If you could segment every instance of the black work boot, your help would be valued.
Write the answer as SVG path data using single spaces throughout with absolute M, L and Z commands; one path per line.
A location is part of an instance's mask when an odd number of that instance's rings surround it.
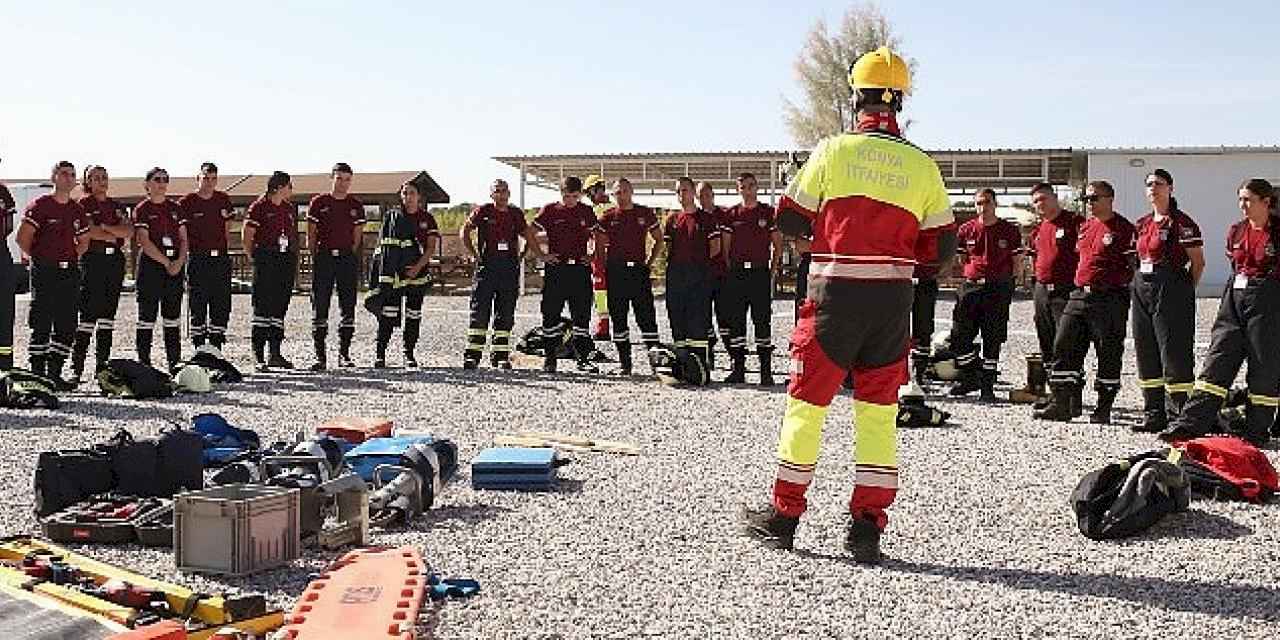
M 1144 388 L 1142 391 L 1144 403 L 1143 416 L 1143 423 L 1132 427 L 1132 431 L 1142 433 L 1158 433 L 1168 428 L 1170 419 L 1176 417 L 1168 414 L 1166 408 L 1167 398 L 1166 400 L 1165 388 L 1161 387 Z
M 980 376 L 980 400 L 986 402 L 997 402 L 998 400 L 994 392 L 994 387 L 997 376 L 997 371 L 993 370 L 983 369 Z
M 71 367 L 72 379 L 77 383 L 82 380 L 90 340 L 92 336 L 91 332 L 77 331 L 74 341 L 71 362 Z
M 1070 398 L 1070 412 L 1072 418 L 1080 417 L 1083 413 L 1083 384 L 1074 387 L 1073 392 Z
M 274 369 L 276 368 L 288 370 L 294 369 L 294 365 L 282 355 L 281 351 L 282 343 L 282 339 L 278 338 L 271 338 L 269 341 L 269 348 L 270 354 L 268 362 L 269 366 Z
M 419 363 L 417 362 L 413 347 L 409 345 L 405 345 L 404 358 L 404 366 L 409 369 L 415 369 L 419 368 Z
M 1174 392 L 1167 395 L 1164 407 L 1169 421 L 1173 421 L 1180 416 L 1188 398 L 1187 392 Z
M 508 352 L 499 352 L 493 354 L 491 357 L 491 367 L 496 369 L 507 370 L 512 370 L 512 364 Z
M 761 508 L 754 508 L 744 507 L 739 514 L 744 526 L 746 535 L 758 541 L 764 546 L 775 549 L 788 550 L 792 549 L 796 529 L 800 518 L 788 517 L 778 513 L 773 506 L 769 505 Z
M 266 340 L 263 336 L 252 336 L 252 349 L 255 361 L 255 368 L 259 371 L 265 371 L 269 370 L 267 359 L 265 355 L 266 347 Z
M 150 330 L 139 330 L 136 335 L 136 352 L 138 361 L 143 364 L 151 365 L 151 356 L 153 332 Z
M 1011 390 L 1009 397 L 1010 402 L 1039 404 L 1046 395 L 1047 375 L 1041 356 L 1037 354 L 1026 355 L 1026 385 L 1021 389 Z
M 757 349 L 757 355 L 759 360 L 760 376 L 760 386 L 775 386 L 776 382 L 773 377 L 772 372 L 772 347 L 762 347 Z
M 318 337 L 313 339 L 315 354 L 315 361 L 310 368 L 311 371 L 319 372 L 327 369 L 327 352 L 326 339 Z
M 845 548 L 852 555 L 855 562 L 861 564 L 877 564 L 881 562 L 880 541 L 881 531 L 875 523 L 867 519 L 851 516 L 846 535 Z
M 633 372 L 633 362 L 631 346 L 629 343 L 620 343 L 616 345 L 619 359 L 619 370 L 618 374 L 621 376 L 631 376 Z
M 347 330 L 339 329 L 339 354 L 338 365 L 342 368 L 351 368 L 356 365 L 350 355 L 350 349 L 353 337 L 353 330 Z
M 930 364 L 929 356 L 919 356 L 913 355 L 910 360 L 911 375 L 913 376 L 917 384 L 924 386 L 928 381 L 928 371 Z
M 63 392 L 74 390 L 76 385 L 62 378 L 62 371 L 64 364 L 64 359 L 60 356 L 49 356 L 46 360 L 46 365 L 45 376 L 53 382 L 56 391 Z
M 1055 386 L 1051 385 L 1051 398 L 1049 404 L 1042 409 L 1033 409 L 1033 417 L 1037 419 L 1068 422 L 1074 417 L 1072 413 L 1072 399 L 1075 395 L 1076 390 L 1073 385 L 1061 385 Z
M 982 389 L 981 379 L 982 377 L 981 371 L 970 368 L 966 368 L 961 375 L 960 381 L 950 389 L 949 395 L 953 397 L 958 397 L 967 395 Z
M 745 354 L 740 352 L 735 352 L 731 354 L 731 372 L 722 382 L 729 384 L 738 384 L 745 383 Z
M 1239 437 L 1260 448 L 1265 446 L 1270 438 L 1270 429 L 1274 424 L 1276 411 L 1275 407 L 1267 407 L 1251 404 L 1246 406 L 1244 430 L 1235 431 L 1231 434 Z
M 1108 425 L 1111 424 L 1111 412 L 1118 390 L 1116 389 L 1097 389 L 1098 396 L 1096 405 L 1090 416 L 1090 422 L 1094 424 Z
M 1223 403 L 1223 399 L 1215 395 L 1203 392 L 1196 392 L 1188 398 L 1179 417 L 1169 422 L 1169 426 L 1158 434 L 1162 441 L 1171 442 L 1191 439 L 1207 435 L 1218 428 L 1218 415 Z
M 548 337 L 543 337 L 544 360 L 542 370 L 545 372 L 555 372 L 557 369 L 559 353 L 561 346 L 561 341 L 557 339 Z
M 34 356 L 30 358 L 30 368 L 33 373 L 39 376 L 45 376 L 47 368 L 46 365 L 46 359 L 41 356 Z

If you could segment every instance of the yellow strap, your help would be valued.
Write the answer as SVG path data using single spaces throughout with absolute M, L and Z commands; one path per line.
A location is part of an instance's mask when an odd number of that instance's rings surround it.
M 1157 378 L 1155 379 L 1139 379 L 1138 384 L 1141 389 L 1153 389 L 1166 387 L 1166 382 L 1164 378 Z
M 1194 388 L 1195 390 L 1211 394 L 1225 399 L 1228 394 L 1228 390 L 1225 388 L 1208 382 L 1204 380 L 1197 380 L 1194 384 Z

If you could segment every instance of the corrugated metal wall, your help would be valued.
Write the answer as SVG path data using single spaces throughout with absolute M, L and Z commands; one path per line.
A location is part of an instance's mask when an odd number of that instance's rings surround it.
M 1132 154 L 1107 152 L 1089 154 L 1089 178 L 1109 181 L 1116 189 L 1116 209 L 1133 222 L 1149 211 L 1145 189 L 1145 176 L 1156 168 L 1166 168 L 1174 177 L 1174 194 L 1183 210 L 1193 217 L 1201 227 L 1205 240 L 1206 269 L 1199 291 L 1200 295 L 1218 296 L 1231 271 L 1224 254 L 1226 229 L 1241 215 L 1237 207 L 1237 187 L 1246 178 L 1263 177 L 1280 186 L 1280 153 L 1136 153 Z

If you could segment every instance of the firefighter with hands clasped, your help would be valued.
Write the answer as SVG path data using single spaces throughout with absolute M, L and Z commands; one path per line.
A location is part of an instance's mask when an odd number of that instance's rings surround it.
M 1165 169 L 1157 169 L 1146 177 L 1146 192 L 1152 211 L 1136 222 L 1138 273 L 1132 283 L 1132 326 L 1138 376 L 1144 402 L 1144 420 L 1135 430 L 1146 432 L 1159 432 L 1167 428 L 1169 421 L 1177 418 L 1193 385 L 1194 369 L 1193 347 L 1195 316 L 1195 290 L 1205 266 L 1202 234 L 1195 220 L 1179 209 L 1172 195 L 1173 178 Z
M 728 308 L 722 298 L 727 268 L 726 258 L 730 240 L 726 225 L 725 210 L 715 204 L 715 192 L 712 183 L 704 181 L 697 183 L 695 191 L 698 208 L 706 213 L 722 233 L 718 241 L 719 246 L 718 255 L 710 264 L 709 300 L 706 307 L 708 329 L 706 355 L 707 371 L 709 378 L 715 367 L 715 347 L 719 338 L 728 350 L 730 339 L 730 321 L 727 312 Z
M 959 227 L 957 234 L 957 251 L 963 262 L 963 281 L 958 288 L 950 341 L 961 376 L 960 382 L 949 391 L 951 396 L 960 396 L 979 390 L 982 401 L 995 401 L 994 387 L 1002 344 L 1006 341 L 1009 310 L 1014 290 L 1013 274 L 1015 259 L 1022 255 L 1021 234 L 1017 226 L 996 216 L 996 193 L 988 187 L 977 192 L 974 201 L 978 216 Z M 981 359 L 974 343 L 974 338 L 981 333 Z
M 355 316 L 361 247 L 366 220 L 363 203 L 349 193 L 353 180 L 353 173 L 349 163 L 339 162 L 332 167 L 330 193 L 314 195 L 309 205 L 306 218 L 308 249 L 313 261 L 312 308 L 313 312 L 312 333 L 316 359 L 311 369 L 320 372 L 327 368 L 327 341 L 330 305 L 336 288 L 341 322 L 338 327 L 339 347 L 338 365 L 343 368 L 355 367 L 349 351 L 355 331 Z
M 744 510 L 746 533 L 770 547 L 789 549 L 807 503 L 805 495 L 814 478 L 822 427 L 832 398 L 850 372 L 854 381 L 855 473 L 845 545 L 857 563 L 880 562 L 880 540 L 898 484 L 896 431 L 899 387 L 907 381 L 907 361 L 913 297 L 912 276 L 918 257 L 927 253 L 919 245 L 921 230 L 941 227 L 953 221 L 949 197 L 939 169 L 928 155 L 902 138 L 897 115 L 911 86 L 908 64 L 902 58 L 884 46 L 857 59 L 849 79 L 855 93 L 856 131 L 823 139 L 789 185 L 779 205 L 778 227 L 790 235 L 813 234 L 809 291 L 792 339 L 792 373 L 777 451 L 778 463 L 770 504 L 762 509 Z M 926 241 L 939 243 L 939 261 L 949 260 L 954 234 L 943 233 Z
M 197 349 L 207 343 L 220 351 L 224 344 L 232 306 L 232 268 L 228 248 L 227 223 L 235 218 L 235 211 L 227 194 L 216 189 L 218 182 L 218 168 L 213 162 L 205 162 L 200 165 L 196 192 L 184 195 L 178 202 L 188 238 L 190 254 L 187 270 L 190 339 Z
M 253 313 L 251 335 L 252 347 L 257 371 L 280 369 L 291 370 L 295 366 L 282 355 L 282 345 L 285 338 L 285 319 L 295 283 L 299 245 L 297 236 L 296 209 L 291 200 L 293 189 L 290 174 L 278 170 L 269 177 L 265 193 L 250 205 L 242 233 L 243 246 L 252 254 L 254 281 L 252 295 Z
M 579 372 L 598 373 L 598 368 L 591 359 L 594 348 L 589 328 L 592 305 L 592 290 L 588 246 L 592 230 L 597 226 L 597 219 L 591 208 L 582 202 L 582 180 L 575 176 L 568 176 L 561 183 L 561 200 L 544 205 L 532 225 L 546 235 L 548 247 L 545 256 L 544 284 L 541 303 L 542 325 L 542 343 L 545 350 L 543 371 L 556 371 L 558 355 L 563 338 L 558 328 L 563 307 L 567 304 L 572 322 L 571 345 Z
M 81 185 L 84 193 L 79 203 L 90 220 L 90 246 L 81 259 L 81 281 L 79 305 L 79 322 L 72 354 L 72 383 L 81 382 L 90 341 L 96 337 L 95 361 L 97 370 L 104 368 L 109 360 L 113 341 L 114 324 L 125 272 L 125 243 L 134 234 L 126 207 L 108 196 L 109 178 L 104 166 L 90 165 L 85 168 Z
M 731 373 L 724 381 L 728 383 L 745 383 L 745 362 L 747 354 L 747 321 L 749 312 L 755 334 L 755 352 L 759 360 L 761 385 L 773 386 L 772 357 L 773 348 L 771 335 L 773 278 L 777 275 L 781 258 L 781 234 L 777 231 L 774 208 L 757 200 L 758 184 L 754 174 L 744 173 L 737 177 L 737 188 L 743 201 L 724 212 L 723 221 L 730 241 L 723 243 L 727 249 L 727 271 L 722 288 L 719 304 L 723 307 L 730 335 L 727 345 L 732 364 Z
M 72 343 L 76 332 L 79 279 L 78 259 L 89 248 L 91 223 L 81 207 L 70 195 L 76 183 L 77 177 L 74 165 L 66 160 L 55 164 L 51 173 L 53 193 L 42 195 L 28 205 L 16 236 L 18 247 L 32 259 L 31 294 L 28 322 L 31 333 L 28 347 L 32 372 L 52 379 L 59 390 L 70 390 L 72 385 L 62 380 L 61 373 L 65 362 L 72 352 Z M 12 268 L 11 262 L 4 266 Z
M 613 331 L 612 338 L 619 357 L 619 375 L 632 375 L 633 364 L 628 315 L 633 308 L 641 334 L 641 340 L 647 349 L 659 346 L 659 339 L 650 270 L 653 262 L 662 251 L 663 240 L 657 215 L 651 208 L 634 203 L 632 184 L 623 176 L 613 183 L 613 194 L 617 205 L 601 214 L 594 234 L 595 242 L 606 266 L 606 277 L 609 284 L 607 295 L 608 309 Z M 646 250 L 647 238 L 653 238 L 653 250 Z
M 1258 446 L 1264 446 L 1272 435 L 1278 435 L 1274 426 L 1277 407 L 1280 402 L 1280 245 L 1280 217 L 1276 216 L 1277 190 L 1267 180 L 1254 178 L 1241 185 L 1238 191 L 1238 203 L 1243 217 L 1227 231 L 1226 250 L 1233 269 L 1232 279 L 1224 290 L 1212 331 L 1209 350 L 1194 388 L 1181 413 L 1159 437 L 1172 442 L 1198 437 L 1218 430 L 1218 413 L 1242 364 L 1247 363 L 1248 402 L 1245 411 L 1244 431 L 1238 435 Z
M 1095 386 L 1097 402 L 1089 420 L 1096 424 L 1109 424 L 1111 408 L 1120 388 L 1121 368 L 1130 302 L 1130 284 L 1134 276 L 1135 230 L 1133 224 L 1113 209 L 1114 189 L 1107 181 L 1095 181 L 1088 184 L 1084 200 L 1091 216 L 1080 226 L 1077 248 L 1079 259 L 1074 278 L 1075 288 L 1070 295 L 1058 325 L 1053 348 L 1055 357 L 1049 377 L 1052 396 L 1048 405 L 1034 410 L 1034 416 L 1045 420 L 1068 421 L 1075 417 L 1073 403 L 1084 383 L 1082 369 L 1087 350 L 1092 342 L 1098 359 Z
M 710 349 L 708 341 L 710 332 L 712 289 L 716 262 L 723 263 L 720 238 L 722 231 L 720 222 L 713 213 L 698 207 L 695 201 L 695 184 L 690 177 L 680 177 L 675 186 L 680 209 L 670 213 L 663 222 L 663 238 L 667 252 L 667 261 L 665 274 L 667 314 L 675 349 L 692 355 L 706 373 L 704 382 L 710 382 Z
M 185 286 L 183 270 L 188 260 L 189 248 L 187 228 L 182 223 L 182 215 L 178 203 L 166 197 L 170 178 L 166 170 L 156 167 L 146 174 L 146 187 L 148 198 L 135 207 L 133 224 L 140 253 L 137 268 L 137 292 L 138 318 L 136 332 L 136 345 L 139 362 L 150 364 L 153 333 L 158 309 L 162 324 L 167 367 L 172 372 L 181 360 L 181 323 L 182 299 Z
M 1079 229 L 1084 220 L 1074 212 L 1062 209 L 1052 185 L 1042 182 L 1033 186 L 1030 192 L 1032 205 L 1040 220 L 1030 233 L 1028 241 L 1028 254 L 1031 258 L 1035 283 L 1033 291 L 1034 321 L 1040 352 L 1026 355 L 1027 373 L 1026 387 L 1011 393 L 1011 399 L 1034 402 L 1043 407 L 1047 402 L 1048 369 L 1055 362 L 1054 343 L 1058 324 L 1070 296 L 1075 287 L 1074 280 L 1079 258 L 1077 247 Z M 1070 403 L 1073 417 L 1080 415 L 1080 388 L 1076 388 Z
M 483 355 L 491 317 L 493 325 L 491 349 L 491 363 L 495 368 L 510 369 L 511 335 L 519 290 L 521 250 L 519 240 L 524 237 L 527 248 L 537 248 L 537 240 L 532 227 L 526 223 L 523 210 L 510 204 L 510 189 L 506 181 L 499 179 L 491 183 L 490 196 L 493 202 L 475 208 L 463 225 L 460 234 L 464 247 L 476 264 L 475 277 L 470 300 L 470 317 L 463 363 L 464 369 L 476 369 Z

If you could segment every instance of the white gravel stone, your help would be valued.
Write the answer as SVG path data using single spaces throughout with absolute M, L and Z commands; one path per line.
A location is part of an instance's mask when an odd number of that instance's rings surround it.
M 432 608 L 424 627 L 439 638 L 733 637 L 776 638 L 1148 637 L 1175 632 L 1207 637 L 1272 638 L 1280 620 L 1280 519 L 1275 506 L 1201 502 L 1130 541 L 1091 542 L 1077 533 L 1066 499 L 1080 475 L 1114 457 L 1156 447 L 1153 437 L 1129 433 L 1140 405 L 1130 345 L 1115 425 L 1037 423 L 1026 406 L 987 406 L 969 400 L 936 402 L 954 414 L 952 427 L 900 433 L 902 484 L 885 537 L 886 565 L 869 569 L 852 564 L 841 548 L 852 473 L 851 403 L 846 392 L 833 403 L 815 484 L 794 553 L 768 551 L 737 535 L 736 510 L 767 498 L 774 473 L 774 453 L 785 391 L 744 386 L 690 390 L 664 387 L 641 376 L 630 380 L 535 372 L 538 362 L 521 358 L 514 372 L 460 370 L 467 299 L 431 297 L 426 305 L 418 371 L 368 369 L 261 376 L 213 394 L 152 402 L 106 400 L 85 390 L 67 398 L 63 410 L 0 414 L 8 454 L 0 458 L 0 482 L 7 489 L 0 511 L 10 533 L 33 531 L 31 480 L 37 452 L 100 443 L 122 426 L 142 435 L 208 410 L 277 440 L 336 415 L 390 415 L 401 425 L 430 429 L 459 443 L 464 466 L 429 514 L 404 531 L 375 532 L 374 544 L 420 544 L 433 568 L 481 581 L 481 596 Z M 636 458 L 599 454 L 572 454 L 560 491 L 549 493 L 473 491 L 466 462 L 500 433 L 519 429 L 553 430 L 637 442 L 646 453 Z M 293 566 L 237 579 L 178 574 L 169 552 L 138 547 L 81 547 L 84 553 L 157 577 L 211 590 L 263 591 L 285 607 L 335 554 L 310 552 Z M 1035 345 L 1029 300 L 1014 302 L 1010 338 L 1002 358 L 1002 387 L 1023 383 L 1022 355 Z M 309 301 L 300 296 L 291 305 L 286 353 L 300 368 L 311 364 Z M 236 296 L 229 356 L 249 372 L 249 297 Z M 789 300 L 775 302 L 776 371 L 786 371 L 785 347 L 791 321 Z M 135 305 L 130 295 L 121 303 L 116 355 L 130 354 Z M 372 361 L 373 317 L 359 310 L 356 360 L 364 367 Z M 1217 301 L 1201 300 L 1198 309 L 1197 354 L 1204 354 Z M 537 297 L 521 299 L 516 335 L 537 324 Z M 19 302 L 18 355 L 26 357 L 25 302 Z M 944 292 L 938 318 L 950 318 L 950 295 Z M 398 333 L 388 359 L 399 364 Z

